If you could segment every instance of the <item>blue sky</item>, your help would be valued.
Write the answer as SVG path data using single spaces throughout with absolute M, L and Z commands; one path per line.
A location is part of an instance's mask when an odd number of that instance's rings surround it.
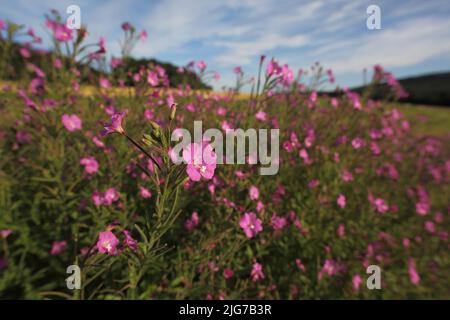
M 233 67 L 242 66 L 246 74 L 255 74 L 259 55 L 275 56 L 281 63 L 288 63 L 293 69 L 306 68 L 317 61 L 334 70 L 338 84 L 345 86 L 359 85 L 362 81 L 362 69 L 379 63 L 399 77 L 438 71 L 450 71 L 450 2 L 446 0 L 390 0 L 238 0 L 220 1 L 214 0 L 104 1 L 82 0 L 0 0 L 0 17 L 31 26 L 47 41 L 49 36 L 45 32 L 43 16 L 52 7 L 63 13 L 69 4 L 80 5 L 82 23 L 88 26 L 90 41 L 95 42 L 102 36 L 106 37 L 108 52 L 118 56 L 119 48 L 118 41 L 121 36 L 120 24 L 127 20 L 140 29 L 145 29 L 150 35 L 145 43 L 139 43 L 133 52 L 135 57 L 151 57 L 181 65 L 193 60 L 205 59 L 209 69 L 219 71 L 223 78 L 214 86 L 230 85 L 234 82 Z M 381 7 L 382 30 L 368 30 L 366 26 L 366 9 L 371 3 Z

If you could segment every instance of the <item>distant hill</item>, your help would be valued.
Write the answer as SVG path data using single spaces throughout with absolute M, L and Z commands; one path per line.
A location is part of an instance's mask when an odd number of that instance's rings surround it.
M 28 71 L 26 66 L 28 62 L 35 64 L 47 73 L 47 80 L 52 81 L 52 72 L 48 72 L 53 69 L 52 56 L 52 51 L 36 50 L 28 47 L 30 56 L 27 60 L 21 56 L 20 51 L 25 45 L 18 43 L 13 43 L 10 49 L 11 50 L 10 57 L 7 62 L 3 64 L 5 70 L 0 70 L 0 79 L 5 80 L 18 80 L 27 77 Z M 141 66 L 145 66 L 149 64 L 158 65 L 164 68 L 167 74 L 171 87 L 177 87 L 180 85 L 189 85 L 194 89 L 205 89 L 210 90 L 211 86 L 203 82 L 198 75 L 191 71 L 186 70 L 182 73 L 177 72 L 178 66 L 168 63 L 159 61 L 155 59 L 142 59 L 126 58 L 122 67 L 125 71 L 137 72 Z M 82 75 L 81 80 L 82 83 L 91 83 L 93 74 L 97 78 L 103 73 L 87 64 L 82 64 L 77 67 L 90 71 L 86 73 L 91 77 L 88 79 Z M 5 46 L 0 38 L 0 57 L 4 56 L 3 49 Z M 132 85 L 131 77 L 129 75 L 126 80 L 127 85 Z M 117 78 L 117 69 L 113 73 L 113 77 Z M 66 64 L 63 57 L 63 64 Z
M 409 94 L 409 96 L 400 100 L 400 102 L 406 102 L 416 104 L 436 105 L 445 106 L 450 106 L 450 72 L 446 72 L 442 73 L 437 73 L 417 76 L 400 79 L 398 80 Z M 381 98 L 384 94 L 386 87 L 385 85 L 380 85 L 376 88 L 373 98 Z M 365 87 L 361 86 L 353 89 L 354 91 L 361 92 Z
M 180 85 L 184 85 L 189 84 L 192 89 L 205 89 L 209 90 L 213 88 L 202 81 L 198 75 L 191 71 L 185 69 L 182 73 L 178 72 L 178 66 L 171 63 L 166 62 L 162 62 L 158 60 L 154 59 L 137 59 L 129 57 L 129 58 L 124 59 L 122 69 L 128 72 L 134 73 L 138 71 L 141 66 L 154 65 L 158 65 L 164 68 L 166 72 L 170 82 L 170 87 L 176 87 Z M 132 85 L 133 81 L 129 75 L 126 80 L 127 85 Z M 118 73 L 116 69 L 113 73 L 114 77 Z

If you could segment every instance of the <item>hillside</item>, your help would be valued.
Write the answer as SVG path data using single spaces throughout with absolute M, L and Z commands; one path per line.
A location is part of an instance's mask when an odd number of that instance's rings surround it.
M 437 73 L 417 76 L 400 79 L 398 80 L 409 94 L 409 96 L 400 100 L 400 102 L 404 102 L 416 104 L 436 105 L 445 106 L 450 106 L 450 72 L 443 73 Z M 386 85 L 379 85 L 376 89 L 373 98 L 381 98 L 386 91 Z M 362 92 L 366 87 L 363 86 L 352 89 L 358 92 Z

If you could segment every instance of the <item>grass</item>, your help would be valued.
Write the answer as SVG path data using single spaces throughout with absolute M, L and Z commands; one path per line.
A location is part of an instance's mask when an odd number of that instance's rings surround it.
M 441 136 L 450 135 L 450 108 L 435 106 L 417 105 L 401 103 L 395 104 L 395 105 L 407 118 L 410 122 L 414 133 L 420 135 L 426 135 Z

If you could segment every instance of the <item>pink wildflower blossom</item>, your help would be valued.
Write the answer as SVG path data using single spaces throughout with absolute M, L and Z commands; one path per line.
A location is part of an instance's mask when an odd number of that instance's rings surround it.
M 140 186 L 140 196 L 145 199 L 147 199 L 151 197 L 151 192 L 149 190 L 142 186 Z
M 225 279 L 229 279 L 233 277 L 234 273 L 232 269 L 230 268 L 225 268 L 223 272 L 223 275 Z
M 104 124 L 104 129 L 101 133 L 102 136 L 105 136 L 109 134 L 114 133 L 125 134 L 125 131 L 122 126 L 122 121 L 126 114 L 125 112 L 120 112 L 122 113 L 116 113 L 111 116 L 111 122 L 108 124 Z
M 118 200 L 120 196 L 116 189 L 114 188 L 108 188 L 104 194 L 103 197 L 103 204 L 107 205 L 111 205 L 114 202 Z
M 75 114 L 71 115 L 68 115 L 64 114 L 61 119 L 65 127 L 69 132 L 73 132 L 81 129 L 82 125 L 81 119 L 76 115 Z
M 53 242 L 52 248 L 50 254 L 53 255 L 58 255 L 65 251 L 65 250 L 67 246 L 67 242 L 63 240 L 61 241 L 57 241 Z
M 192 181 L 199 181 L 202 177 L 208 180 L 214 176 L 214 172 L 216 168 L 217 156 L 214 151 L 211 145 L 203 141 L 202 145 L 195 143 L 189 144 L 183 151 L 183 158 L 187 166 L 186 170 L 189 177 Z
M 186 220 L 185 224 L 185 228 L 189 231 L 191 231 L 197 227 L 199 223 L 199 217 L 197 212 L 195 211 L 194 211 L 191 216 L 188 220 Z
M 263 266 L 259 263 L 255 262 L 253 265 L 251 273 L 252 281 L 255 282 L 256 282 L 265 278 L 265 276 L 262 269 L 263 269 Z
M 409 258 L 408 261 L 408 271 L 411 283 L 415 285 L 419 284 L 420 280 L 420 277 L 416 269 L 415 261 L 411 258 Z
M 361 276 L 360 275 L 357 275 L 353 276 L 352 280 L 352 284 L 354 291 L 358 291 L 360 286 L 362 282 Z
M 286 218 L 278 216 L 274 213 L 271 218 L 271 224 L 273 228 L 273 229 L 277 230 L 281 230 L 282 229 L 287 225 L 287 221 Z
M 83 167 L 84 165 L 85 171 L 88 174 L 93 174 L 97 172 L 99 168 L 99 164 L 98 163 L 94 157 L 90 156 L 90 157 L 81 158 L 80 163 Z
M 251 200 L 257 200 L 259 197 L 259 190 L 256 186 L 252 185 L 249 189 L 249 195 Z
M 345 209 L 346 204 L 346 200 L 345 196 L 341 194 L 338 198 L 337 201 L 338 206 L 343 209 L 344 207 Z
M 117 247 L 119 243 L 119 241 L 115 235 L 110 231 L 103 231 L 105 232 L 100 232 L 98 241 L 97 242 L 96 246 L 99 252 L 102 253 L 106 253 L 109 255 L 116 255 L 118 252 Z
M 263 230 L 262 224 L 262 220 L 258 219 L 254 212 L 248 212 L 250 213 L 245 213 L 241 219 L 239 224 L 248 238 L 251 238 L 255 236 L 255 235 Z
M 123 230 L 122 233 L 123 233 L 125 237 L 124 242 L 127 247 L 134 251 L 136 251 L 138 247 L 137 241 L 134 239 L 132 237 L 129 231 L 127 230 Z

